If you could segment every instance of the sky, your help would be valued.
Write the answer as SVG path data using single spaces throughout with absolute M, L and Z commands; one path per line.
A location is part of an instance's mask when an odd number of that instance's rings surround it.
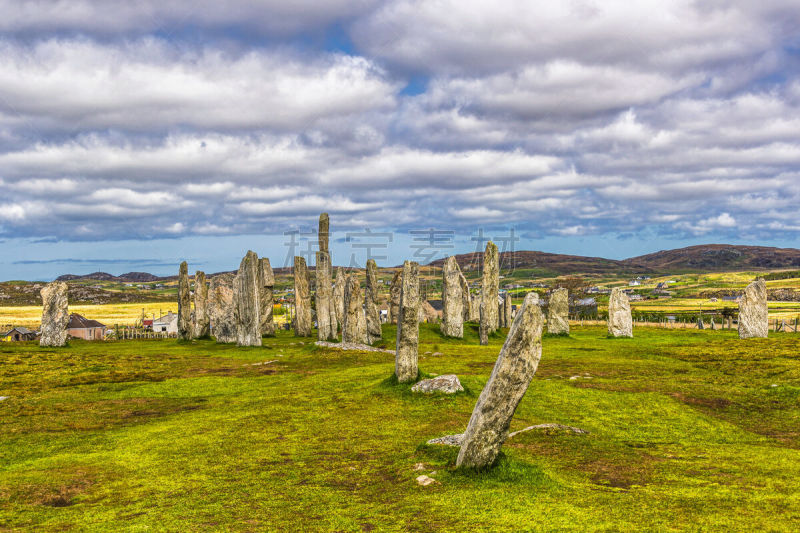
M 798 0 L 616 1 L 331 0 L 249 1 L 0 0 L 0 279 L 48 279 L 66 273 L 146 271 L 173 275 L 181 259 L 209 272 L 234 269 L 249 248 L 280 266 L 311 243 L 319 212 L 331 213 L 333 264 L 362 264 L 370 252 L 382 266 L 475 251 L 486 237 L 506 242 L 510 248 L 620 258 L 693 244 L 722 243 L 796 247 L 800 242 L 800 13 Z

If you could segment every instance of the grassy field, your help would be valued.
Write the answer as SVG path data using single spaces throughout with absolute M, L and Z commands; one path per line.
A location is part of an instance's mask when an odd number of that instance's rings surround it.
M 69 305 L 70 313 L 78 313 L 90 319 L 97 320 L 111 327 L 116 324 L 126 324 L 133 325 L 137 320 L 141 320 L 143 308 L 147 318 L 157 317 L 170 311 L 177 314 L 177 303 L 161 302 L 152 303 L 113 304 L 93 305 Z M 42 306 L 19 306 L 17 307 L 0 307 L 0 325 L 20 325 L 38 330 L 41 320 Z
M 329 350 L 283 332 L 260 348 L 242 348 L 205 341 L 183 343 L 172 340 L 93 343 L 74 341 L 64 349 L 42 349 L 32 343 L 0 346 L 0 395 L 10 397 L 0 403 L 0 530 L 201 530 L 270 531 L 675 530 L 800 530 L 800 335 L 782 334 L 763 340 L 738 341 L 734 332 L 636 328 L 636 339 L 607 339 L 604 327 L 575 328 L 570 337 L 545 338 L 541 365 L 512 423 L 512 431 L 537 423 L 553 422 L 582 427 L 589 435 L 528 431 L 508 441 L 496 468 L 482 474 L 453 468 L 458 449 L 424 444 L 430 438 L 463 431 L 500 348 L 503 335 L 492 336 L 489 347 L 478 346 L 476 327 L 470 326 L 464 341 L 442 339 L 436 326 L 421 325 L 420 368 L 427 374 L 458 373 L 467 391 L 451 397 L 413 395 L 407 386 L 392 385 L 393 355 Z M 431 475 L 439 483 L 424 488 L 414 481 L 419 474 Z M 393 347 L 394 327 L 384 326 L 384 345 Z

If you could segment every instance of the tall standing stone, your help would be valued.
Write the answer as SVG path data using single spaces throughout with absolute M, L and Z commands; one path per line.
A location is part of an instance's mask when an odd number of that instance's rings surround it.
M 69 322 L 68 299 L 68 287 L 67 283 L 55 281 L 47 284 L 40 292 L 42 298 L 43 306 L 41 326 L 40 346 L 65 346 L 67 338 L 67 327 Z
M 329 217 L 328 213 L 321 213 L 319 217 L 319 229 L 318 233 L 319 247 L 320 252 L 330 253 L 329 244 L 330 229 L 329 231 L 330 224 Z
M 567 288 L 562 287 L 554 290 L 551 294 L 548 307 L 547 326 L 548 333 L 553 334 L 569 334 L 570 327 L 568 317 L 569 311 L 568 292 Z
M 618 287 L 613 289 L 609 298 L 608 319 L 608 335 L 615 337 L 633 337 L 631 309 L 629 299 L 622 289 Z
M 333 298 L 333 289 L 330 277 L 331 269 L 329 253 L 321 251 L 316 253 L 316 267 L 315 271 L 316 281 L 316 300 L 318 339 L 322 341 L 333 340 L 337 339 L 337 321 Z
M 484 317 L 485 313 L 485 306 L 482 300 L 479 305 L 479 344 L 484 346 L 488 345 L 488 327 L 487 322 Z
M 363 298 L 363 293 L 357 276 L 353 273 L 346 277 L 344 296 L 344 319 L 342 329 L 342 343 L 352 343 L 367 344 L 367 337 L 366 320 L 364 311 Z
M 236 325 L 237 337 L 236 341 L 238 346 L 262 346 L 260 311 L 261 306 L 260 299 L 260 264 L 257 254 L 249 250 L 242 260 L 238 271 L 233 281 L 234 318 Z
M 294 274 L 294 288 L 295 310 L 294 327 L 296 336 L 305 337 L 311 336 L 312 330 L 311 300 L 310 293 L 309 278 L 306 263 L 304 258 L 300 256 L 295 256 L 293 272 Z
M 378 290 L 377 266 L 374 259 L 368 259 L 366 267 L 366 282 L 365 303 L 366 325 L 368 338 L 368 342 L 371 343 L 381 338 L 382 334 L 379 309 L 378 308 L 379 295 Z
M 343 329 L 344 317 L 344 295 L 346 284 L 346 277 L 342 267 L 338 267 L 336 273 L 336 279 L 333 291 L 334 308 L 338 325 Z
M 472 309 L 473 305 L 468 282 L 459 268 L 459 282 L 461 290 L 463 318 L 463 322 L 474 321 Z
M 233 285 L 234 275 L 229 273 L 214 276 L 211 280 L 209 290 L 208 310 L 211 326 L 211 331 L 217 343 L 232 343 L 237 341 L 237 330 L 234 316 L 233 293 Z
M 390 287 L 389 323 L 397 324 L 398 320 L 400 304 L 400 300 L 402 289 L 402 268 L 401 270 L 396 271 L 392 279 Z
M 506 292 L 504 296 L 503 305 L 503 320 L 505 327 L 510 327 L 512 323 L 512 299 L 510 293 Z
M 193 334 L 193 330 L 190 288 L 188 274 L 188 266 L 185 260 L 180 265 L 179 269 L 178 290 L 178 337 L 185 340 L 190 340 Z
M 539 364 L 542 349 L 541 340 L 543 325 L 543 317 L 538 304 L 538 296 L 534 293 L 528 293 L 513 323 L 499 355 L 491 375 L 477 402 L 465 433 L 456 463 L 458 467 L 483 468 L 493 465 L 508 434 L 508 430 L 516 408 L 526 392 Z
M 270 262 L 268 258 L 260 258 L 259 285 L 260 319 L 261 336 L 275 336 L 274 311 L 274 305 L 273 288 L 275 283 L 274 274 Z
M 758 279 L 747 286 L 739 301 L 738 333 L 740 339 L 753 338 L 764 338 L 768 337 L 769 324 L 768 319 L 767 294 L 765 281 L 762 279 Z
M 399 382 L 403 383 L 413 381 L 418 377 L 418 347 L 419 329 L 418 320 L 421 300 L 419 282 L 419 266 L 417 262 L 405 261 L 403 266 L 396 343 L 395 373 Z
M 492 241 L 488 242 L 484 253 L 483 260 L 482 287 L 481 300 L 483 307 L 482 321 L 484 319 L 487 334 L 490 334 L 498 329 L 499 325 L 498 299 L 499 285 L 499 258 L 497 246 Z
M 208 288 L 205 273 L 201 271 L 196 271 L 195 278 L 194 303 L 194 329 L 193 336 L 196 338 L 206 338 L 210 333 L 209 327 L 208 302 Z
M 455 256 L 450 256 L 445 261 L 442 270 L 442 321 L 441 330 L 443 335 L 450 337 L 463 338 L 464 302 L 462 294 L 461 273 L 457 262 Z

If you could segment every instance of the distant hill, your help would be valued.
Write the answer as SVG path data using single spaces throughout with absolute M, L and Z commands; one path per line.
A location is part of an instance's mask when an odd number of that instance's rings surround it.
M 791 268 L 800 267 L 800 250 L 793 248 L 784 248 L 715 244 L 710 244 L 663 251 L 627 259 L 621 262 L 633 268 L 646 268 L 657 272 L 676 273 L 698 271 L 731 271 Z
M 621 261 L 596 257 L 590 257 L 550 253 L 537 251 L 516 251 L 500 253 L 501 270 L 511 269 L 512 263 L 515 269 L 538 269 L 543 275 L 594 274 L 600 275 L 613 274 L 647 274 L 653 272 L 649 267 L 631 264 Z M 455 255 L 460 268 L 464 271 L 476 270 L 480 268 L 482 253 L 470 253 Z M 444 259 L 439 259 L 430 263 L 431 266 L 443 267 Z
M 106 281 L 131 282 L 150 282 L 165 279 L 146 272 L 130 272 L 117 276 L 104 272 L 97 272 L 89 274 L 83 275 L 64 274 L 55 279 L 58 281 L 88 280 Z

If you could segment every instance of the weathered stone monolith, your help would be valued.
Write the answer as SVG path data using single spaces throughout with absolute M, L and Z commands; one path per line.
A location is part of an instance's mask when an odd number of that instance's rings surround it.
M 319 217 L 318 234 L 319 246 L 319 250 L 322 252 L 329 253 L 329 238 L 330 232 L 329 228 L 330 224 L 329 217 L 328 213 L 321 213 Z
M 512 299 L 510 293 L 506 292 L 504 298 L 503 305 L 503 309 L 504 321 L 505 327 L 510 327 L 512 323 Z
M 463 338 L 464 302 L 462 295 L 461 273 L 457 262 L 455 256 L 450 256 L 445 261 L 442 270 L 442 316 L 441 331 L 443 335 L 450 337 Z
M 329 253 L 321 251 L 316 253 L 316 267 L 315 271 L 316 285 L 316 304 L 318 335 L 318 339 L 322 341 L 333 340 L 337 340 L 337 324 L 336 315 L 333 298 L 333 288 L 331 282 L 330 275 L 331 269 Z
M 178 290 L 178 337 L 185 340 L 191 340 L 193 333 L 193 327 L 191 315 L 192 313 L 190 288 L 188 274 L 188 266 L 185 260 L 180 265 L 179 269 Z
M 208 302 L 208 286 L 206 282 L 206 277 L 204 272 L 200 271 L 196 271 L 195 278 L 194 301 L 194 329 L 193 336 L 196 338 L 206 338 L 210 333 L 209 327 Z
M 402 269 L 399 269 L 393 276 L 390 287 L 389 323 L 397 324 L 399 315 L 400 298 L 402 289 Z
M 363 296 L 359 280 L 356 274 L 352 273 L 346 277 L 344 293 L 344 319 L 342 329 L 342 343 L 348 343 L 367 344 L 366 318 L 364 313 Z
M 622 289 L 618 287 L 613 289 L 609 298 L 608 317 L 608 335 L 615 337 L 633 337 L 631 309 L 629 299 Z
M 529 292 L 518 312 L 499 355 L 491 375 L 477 402 L 465 433 L 456 463 L 458 467 L 483 468 L 493 465 L 508 434 L 508 430 L 516 408 L 523 397 L 537 369 L 541 356 L 541 337 L 544 321 L 538 302 L 538 295 Z
M 336 271 L 336 277 L 335 284 L 333 288 L 333 303 L 337 321 L 339 327 L 343 329 L 344 317 L 344 295 L 346 284 L 346 276 L 342 267 L 338 267 Z
M 274 274 L 270 262 L 268 258 L 261 258 L 259 263 L 260 267 L 259 290 L 261 336 L 275 336 L 273 287 L 275 283 Z
M 311 302 L 309 280 L 308 272 L 305 260 L 302 256 L 295 256 L 293 272 L 294 276 L 294 292 L 295 308 L 294 327 L 296 336 L 305 337 L 311 336 L 312 332 L 312 325 Z
M 233 285 L 234 275 L 229 273 L 214 276 L 211 280 L 209 290 L 209 294 L 208 309 L 211 327 L 211 332 L 217 343 L 232 343 L 237 341 L 237 330 L 234 316 L 233 293 Z
M 382 334 L 380 318 L 380 313 L 378 307 L 378 289 L 377 266 L 374 259 L 368 259 L 366 267 L 366 282 L 365 303 L 366 325 L 369 344 L 381 338 Z
M 418 350 L 419 328 L 418 318 L 421 300 L 419 282 L 419 266 L 417 262 L 405 261 L 402 270 L 401 293 L 398 317 L 396 344 L 395 374 L 399 382 L 403 383 L 417 380 L 418 375 Z
M 484 318 L 484 311 L 485 307 L 484 302 L 481 301 L 479 304 L 479 345 L 488 345 L 488 327 L 487 322 Z
M 239 269 L 233 280 L 234 320 L 236 325 L 237 346 L 262 346 L 260 311 L 261 307 L 260 298 L 260 264 L 257 254 L 249 250 L 240 263 Z
M 570 328 L 568 316 L 569 314 L 569 296 L 567 288 L 562 287 L 554 290 L 551 294 L 548 307 L 547 324 L 547 331 L 551 334 L 569 334 Z
M 472 314 L 472 300 L 468 282 L 459 268 L 459 283 L 461 291 L 462 302 L 463 320 L 462 322 L 474 321 Z M 463 322 L 462 327 L 463 329 Z
M 43 306 L 41 324 L 40 346 L 65 346 L 67 339 L 67 328 L 69 321 L 68 298 L 68 285 L 63 282 L 59 282 L 55 281 L 47 284 L 40 292 L 42 298 Z
M 485 326 L 488 334 L 490 334 L 498 329 L 499 325 L 498 300 L 499 284 L 499 259 L 497 246 L 491 241 L 487 243 L 483 258 L 483 266 L 481 296 L 481 300 L 483 307 L 483 313 L 482 318 L 485 322 Z
M 767 299 L 766 285 L 764 279 L 758 279 L 747 286 L 739 301 L 738 333 L 740 339 L 753 338 L 767 338 L 769 329 Z

